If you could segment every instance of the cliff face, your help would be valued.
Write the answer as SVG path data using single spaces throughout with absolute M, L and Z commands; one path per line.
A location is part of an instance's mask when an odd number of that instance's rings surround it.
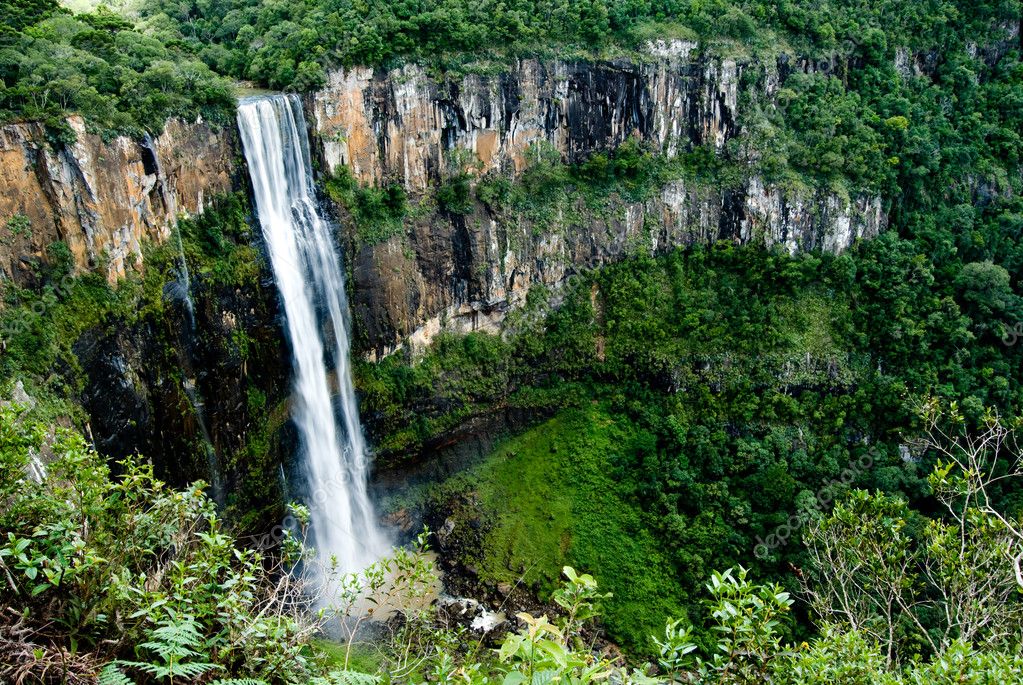
M 47 245 L 60 240 L 68 245 L 80 270 L 102 267 L 112 281 L 140 264 L 142 239 L 165 240 L 179 213 L 198 213 L 213 196 L 230 191 L 235 138 L 229 129 L 215 130 L 203 123 L 168 122 L 162 135 L 138 141 L 123 136 L 106 143 L 97 135 L 87 133 L 83 121 L 75 116 L 68 121 L 77 138 L 73 144 L 49 144 L 41 124 L 13 124 L 0 127 L 0 270 L 3 276 L 20 281 L 28 267 L 27 261 L 42 255 Z M 18 216 L 27 227 L 12 231 L 12 219 Z
M 137 318 L 109 320 L 86 330 L 70 344 L 76 371 L 57 368 L 55 372 L 73 374 L 81 385 L 73 397 L 89 416 L 89 433 L 100 451 L 116 460 L 139 452 L 154 463 L 159 476 L 177 485 L 203 478 L 218 498 L 228 492 L 250 512 L 275 519 L 280 500 L 277 464 L 286 463 L 290 451 L 284 443 L 289 387 L 287 354 L 280 331 L 276 294 L 270 273 L 252 256 L 258 276 L 227 284 L 198 271 L 189 281 L 169 281 Z M 217 198 L 235 190 L 235 136 L 231 128 L 215 129 L 206 124 L 168 121 L 161 136 L 138 140 L 122 137 L 107 142 L 87 132 L 80 118 L 68 120 L 77 135 L 74 144 L 50 144 L 41 124 L 14 124 L 0 127 L 0 277 L 31 286 L 35 261 L 45 258 L 46 247 L 58 239 L 69 245 L 78 271 L 100 269 L 113 282 L 142 265 L 142 243 L 166 241 L 179 215 L 202 213 Z M 248 233 L 232 238 L 232 249 L 251 250 L 248 243 L 259 239 Z
M 705 143 L 721 148 L 736 132 L 735 119 L 741 66 L 732 60 L 714 61 L 689 58 L 696 44 L 678 42 L 660 47 L 659 58 L 643 66 L 628 62 L 582 63 L 523 61 L 496 77 L 472 75 L 455 80 L 431 80 L 421 67 L 410 65 L 384 74 L 365 68 L 333 73 L 326 88 L 315 95 L 313 105 L 316 130 L 328 170 L 345 164 L 363 184 L 398 178 L 412 191 L 421 191 L 457 158 L 455 150 L 471 150 L 484 172 L 495 169 L 521 171 L 527 163 L 526 151 L 539 140 L 548 142 L 570 162 L 579 161 L 595 150 L 613 148 L 633 135 L 652 142 L 669 154 Z
M 740 145 L 742 105 L 751 87 L 770 100 L 786 65 L 747 63 L 705 56 L 693 42 L 652 42 L 645 61 L 577 62 L 522 60 L 501 74 L 435 79 L 413 64 L 388 72 L 361 68 L 333 73 L 326 88 L 308 98 L 313 148 L 326 171 L 345 165 L 362 185 L 401 182 L 415 202 L 429 197 L 435 181 L 459 170 L 513 175 L 528 167 L 530 147 L 542 141 L 571 163 L 635 137 L 670 157 L 703 144 L 731 157 L 756 155 Z M 878 198 L 844 198 L 811 190 L 774 188 L 754 176 L 726 188 L 677 179 L 639 203 L 612 196 L 598 211 L 580 202 L 538 221 L 475 201 L 470 212 L 454 215 L 431 209 L 407 218 L 401 234 L 375 245 L 359 245 L 350 222 L 341 218 L 353 288 L 352 304 L 363 335 L 361 345 L 372 353 L 388 353 L 407 340 L 419 347 L 440 329 L 468 330 L 495 326 L 534 284 L 557 285 L 572 273 L 640 251 L 654 252 L 685 244 L 721 240 L 783 245 L 787 249 L 843 250 L 856 238 L 873 236 L 886 225 Z M 232 131 L 172 121 L 157 139 L 103 141 L 72 118 L 78 141 L 69 145 L 49 145 L 39 124 L 0 126 L 0 277 L 29 280 L 32 264 L 54 240 L 68 243 L 79 269 L 102 267 L 112 281 L 139 264 L 143 239 L 166 240 L 176 215 L 197 212 L 214 196 L 231 190 L 237 143 Z
M 740 82 L 757 83 L 768 100 L 778 88 L 779 65 L 746 64 L 702 56 L 693 42 L 651 43 L 648 62 L 569 63 L 523 60 L 501 75 L 436 80 L 414 65 L 387 72 L 359 69 L 332 73 L 327 87 L 310 99 L 319 157 L 328 171 L 344 164 L 362 184 L 401 182 L 413 198 L 424 195 L 435 180 L 467 167 L 479 176 L 492 172 L 515 175 L 528 165 L 530 147 L 543 141 L 571 163 L 635 137 L 670 157 L 704 144 L 721 152 L 740 132 Z M 574 218 L 559 217 L 541 224 L 477 203 L 470 213 L 456 216 L 437 213 L 407 221 L 407 233 L 375 245 L 359 246 L 349 233 L 355 310 L 372 354 L 387 354 L 405 341 L 419 348 L 441 329 L 464 331 L 494 327 L 534 284 L 557 285 L 572 273 L 639 251 L 654 252 L 681 245 L 722 239 L 783 245 L 787 249 L 843 250 L 857 238 L 875 236 L 886 223 L 878 197 L 840 197 L 811 190 L 788 190 L 770 186 L 755 176 L 728 189 L 675 180 L 645 202 L 629 203 L 612 197 L 600 211 L 573 210 Z
M 208 283 L 200 276 L 193 283 L 190 313 L 180 299 L 167 299 L 161 312 L 132 321 L 118 321 L 86 331 L 72 348 L 86 380 L 77 400 L 90 416 L 90 432 L 100 452 L 116 460 L 138 453 L 152 461 L 160 477 L 177 484 L 204 479 L 217 500 L 229 493 L 251 513 L 276 508 L 281 502 L 277 474 L 278 464 L 287 464 L 291 455 L 288 433 L 281 430 L 287 419 L 287 401 L 290 391 L 287 351 L 281 336 L 276 294 L 268 274 L 256 284 L 224 286 Z
M 328 87 L 307 99 L 312 147 L 326 171 L 344 164 L 363 185 L 401 182 L 415 207 L 396 236 L 375 244 L 361 244 L 350 220 L 340 211 L 360 347 L 370 355 L 387 354 L 402 345 L 420 348 L 441 330 L 494 330 L 535 284 L 557 287 L 575 273 L 634 254 L 720 240 L 782 245 L 786 250 L 844 250 L 855 238 L 874 236 L 886 225 L 879 198 L 844 198 L 812 190 L 772 187 L 753 175 L 724 185 L 678 178 L 635 202 L 610 189 L 606 198 L 567 195 L 543 212 L 533 214 L 477 198 L 456 212 L 441 210 L 431 199 L 437 181 L 464 169 L 477 176 L 516 176 L 529 167 L 531 146 L 542 141 L 569 163 L 635 138 L 670 157 L 704 145 L 732 158 L 756 152 L 741 149 L 741 104 L 752 87 L 769 99 L 778 88 L 780 67 L 704 57 L 694 44 L 677 41 L 652 44 L 647 61 L 591 63 L 521 61 L 504 73 L 435 80 L 415 65 L 387 72 L 359 69 L 332 74 Z M 115 322 L 86 332 L 72 347 L 86 378 L 78 400 L 90 415 L 95 442 L 115 457 L 143 451 L 172 479 L 210 478 L 229 491 L 251 481 L 251 492 L 241 494 L 250 509 L 275 506 L 276 467 L 290 451 L 286 425 L 287 364 L 272 277 L 261 263 L 258 282 L 241 289 L 207 282 L 200 273 L 191 288 L 196 311 L 187 315 L 177 293 L 160 314 L 135 322 Z M 112 282 L 141 265 L 143 242 L 166 240 L 178 215 L 200 213 L 215 197 L 245 186 L 234 132 L 171 120 L 157 138 L 101 140 L 73 117 L 74 144 L 50 143 L 41 124 L 0 125 L 0 277 L 31 286 L 35 264 L 55 240 L 68 244 L 78 270 L 101 269 Z M 202 463 L 203 445 L 211 445 L 210 463 Z M 249 445 L 265 460 L 253 466 Z

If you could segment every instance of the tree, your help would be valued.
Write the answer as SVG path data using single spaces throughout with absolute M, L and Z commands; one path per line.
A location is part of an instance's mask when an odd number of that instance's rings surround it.
M 991 329 L 996 325 L 995 320 L 1007 316 L 1018 315 L 1018 298 L 1013 292 L 1008 271 L 1001 266 L 989 261 L 966 263 L 955 279 L 955 284 L 967 311 L 981 329 Z
M 918 558 L 906 529 L 908 509 L 905 503 L 896 498 L 855 489 L 844 502 L 837 504 L 830 516 L 810 521 L 804 538 L 811 564 L 803 569 L 801 581 L 804 593 L 816 614 L 826 623 L 833 623 L 866 636 L 880 645 L 890 663 L 897 661 L 898 647 L 905 637 L 904 618 L 918 623 L 916 608 L 920 600 L 916 593 L 918 582 Z M 922 634 L 928 632 L 918 625 Z
M 1023 639 L 1023 607 L 1019 594 L 1023 587 L 1023 525 L 1018 517 L 999 506 L 998 491 L 1007 482 L 1023 474 L 1020 451 L 1015 447 L 1014 432 L 989 410 L 976 430 L 969 430 L 955 403 L 944 413 L 936 401 L 928 401 L 922 408 L 928 447 L 940 456 L 928 481 L 936 499 L 945 507 L 942 515 L 924 523 L 916 536 L 909 531 L 917 522 L 902 500 L 857 489 L 829 515 L 811 522 L 804 539 L 812 564 L 803 573 L 802 587 L 820 620 L 858 632 L 880 643 L 889 662 L 896 663 L 923 644 L 933 653 L 942 653 L 956 643 L 1011 646 Z
M 1023 452 L 1018 445 L 1014 426 L 1007 426 L 994 410 L 986 411 L 978 430 L 969 430 L 956 404 L 951 404 L 947 413 L 943 413 L 936 400 L 930 400 L 922 409 L 929 446 L 943 459 L 929 480 L 935 495 L 947 510 L 950 520 L 949 526 L 960 540 L 958 552 L 962 555 L 972 551 L 967 543 L 971 534 L 978 534 L 977 527 L 987 527 L 998 542 L 996 546 L 1000 553 L 990 560 L 991 565 L 1000 568 L 999 561 L 1009 562 L 1017 589 L 1023 591 L 1023 526 L 1018 513 L 1011 515 L 998 506 L 998 492 L 1011 482 L 1023 476 Z M 991 599 L 997 602 L 1010 596 L 1008 588 L 1002 587 Z M 1006 585 L 1003 573 L 996 573 L 1002 583 Z

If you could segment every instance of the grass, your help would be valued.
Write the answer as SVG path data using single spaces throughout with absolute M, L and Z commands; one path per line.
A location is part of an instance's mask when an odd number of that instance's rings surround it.
M 484 464 L 442 486 L 448 492 L 473 491 L 491 521 L 477 566 L 485 581 L 536 583 L 544 595 L 556 586 L 563 566 L 570 565 L 594 575 L 603 590 L 614 595 L 604 603 L 604 623 L 610 636 L 632 651 L 647 651 L 646 636 L 663 628 L 666 617 L 683 615 L 684 594 L 675 573 L 643 519 L 642 508 L 629 495 L 628 477 L 616 478 L 616 463 L 643 449 L 653 437 L 625 421 L 612 417 L 601 404 L 579 409 L 566 409 L 550 420 L 502 444 Z
M 364 642 L 354 642 L 348 657 L 348 670 L 364 673 L 374 673 L 378 672 L 383 661 L 382 653 L 374 645 Z M 321 661 L 323 665 L 329 669 L 344 669 L 347 650 L 347 644 L 327 639 L 313 639 L 310 645 L 311 650 Z

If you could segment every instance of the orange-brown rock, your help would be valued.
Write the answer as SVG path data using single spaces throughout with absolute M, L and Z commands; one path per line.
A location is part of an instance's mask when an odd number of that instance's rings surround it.
M 0 126 L 0 274 L 17 280 L 27 258 L 42 256 L 49 244 L 62 240 L 71 250 L 78 270 L 102 267 L 109 279 L 115 280 L 131 269 L 141 267 L 142 243 L 146 240 L 161 241 L 167 238 L 176 219 L 182 214 L 200 212 L 213 196 L 230 191 L 233 160 L 233 133 L 227 129 L 216 129 L 203 122 L 169 121 L 160 137 L 137 140 L 121 136 L 105 142 L 99 135 L 87 132 L 84 122 L 76 116 L 67 120 L 77 139 L 69 144 L 48 142 L 43 125 L 32 122 Z
M 495 171 L 511 176 L 527 167 L 531 150 L 538 142 L 567 162 L 582 161 L 595 152 L 611 150 L 632 137 L 669 157 L 703 146 L 730 158 L 755 160 L 757 153 L 741 135 L 740 79 L 751 84 L 763 106 L 771 106 L 788 65 L 712 56 L 691 41 L 671 40 L 650 42 L 645 59 L 604 61 L 519 60 L 499 74 L 434 77 L 415 64 L 387 71 L 359 68 L 332 72 L 325 87 L 308 100 L 314 147 L 326 170 L 345 166 L 362 185 L 401 182 L 414 202 L 429 197 L 430 186 L 461 169 L 478 176 Z M 469 213 L 453 215 L 441 211 L 413 212 L 401 234 L 379 244 L 356 244 L 353 231 L 348 231 L 353 288 L 352 304 L 372 356 L 389 353 L 399 346 L 424 347 L 440 331 L 498 330 L 507 312 L 522 302 L 532 285 L 560 287 L 570 275 L 638 253 L 657 253 L 683 245 L 721 240 L 782 246 L 789 251 L 819 249 L 840 252 L 857 239 L 876 235 L 887 223 L 878 196 L 842 196 L 816 187 L 777 187 L 753 175 L 727 188 L 678 178 L 638 203 L 611 194 L 601 208 L 587 207 L 581 200 L 537 221 L 477 201 Z

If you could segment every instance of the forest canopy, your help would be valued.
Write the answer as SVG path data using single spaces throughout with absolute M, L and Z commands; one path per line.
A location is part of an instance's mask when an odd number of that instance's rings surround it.
M 159 132 L 169 117 L 193 119 L 200 116 L 215 121 L 225 121 L 234 107 L 229 81 L 218 76 L 188 52 L 134 28 L 132 23 L 102 6 L 94 12 L 73 15 L 52 0 L 1 1 L 0 10 L 0 121 L 33 120 L 46 122 L 51 130 L 67 136 L 69 131 L 63 117 L 70 113 L 82 115 L 91 129 L 107 134 Z
M 147 0 L 143 14 L 153 17 L 153 26 L 171 33 L 219 72 L 264 83 L 272 87 L 304 90 L 322 84 L 325 67 L 392 64 L 399 59 L 430 60 L 443 67 L 489 56 L 514 56 L 544 54 L 595 56 L 634 49 L 653 38 L 682 37 L 775 54 L 781 49 L 812 57 L 827 55 L 849 41 L 860 47 L 864 56 L 881 55 L 903 45 L 915 50 L 955 47 L 965 40 L 989 37 L 992 25 L 1009 25 L 1018 20 L 1018 4 L 1012 0 L 969 3 L 959 0 L 920 3 L 795 0 L 779 3 L 762 0 L 695 2 L 682 0 L 460 0 L 375 2 L 363 0 L 301 0 L 294 2 L 263 2 L 256 0 Z

